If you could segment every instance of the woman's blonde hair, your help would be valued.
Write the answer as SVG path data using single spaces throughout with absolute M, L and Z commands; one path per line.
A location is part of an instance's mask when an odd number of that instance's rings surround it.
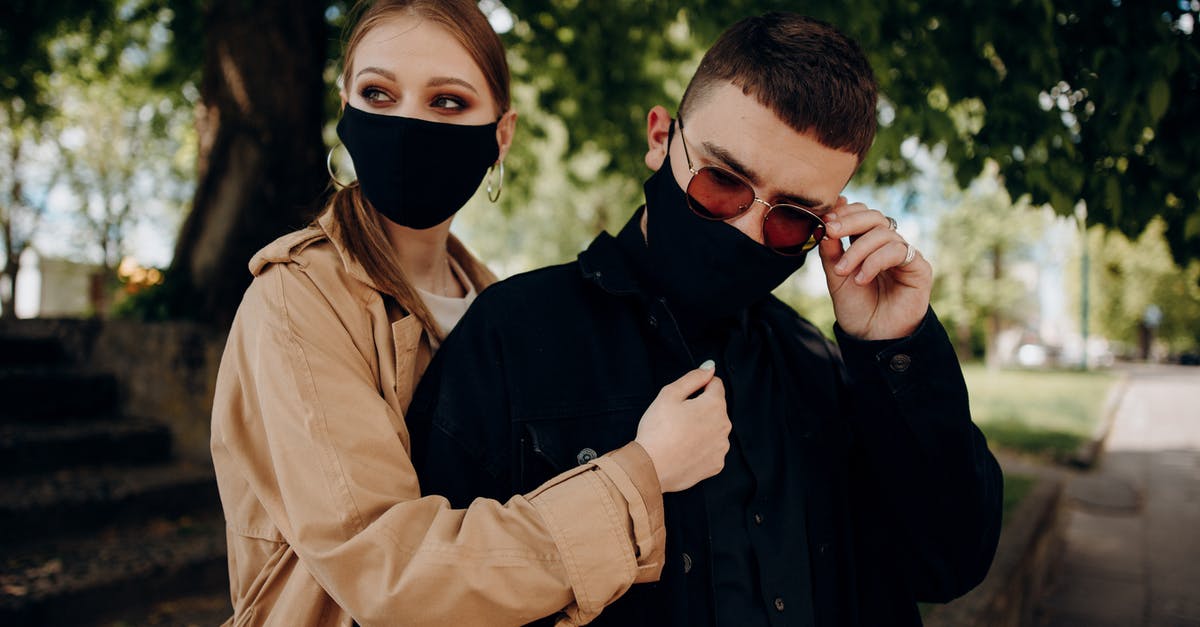
M 501 115 L 510 107 L 510 74 L 502 42 L 473 0 L 381 0 L 374 2 L 359 2 L 355 10 L 361 13 L 350 32 L 343 56 L 343 89 L 351 89 L 353 61 L 356 49 L 368 32 L 381 23 L 396 16 L 409 15 L 427 19 L 445 28 L 463 45 L 481 69 Z M 431 338 L 441 339 L 440 330 L 433 316 L 401 268 L 382 221 L 386 219 L 371 207 L 356 182 L 333 192 L 324 210 L 332 213 L 335 234 L 349 253 L 363 268 L 378 290 L 393 297 L 404 310 L 416 317 Z

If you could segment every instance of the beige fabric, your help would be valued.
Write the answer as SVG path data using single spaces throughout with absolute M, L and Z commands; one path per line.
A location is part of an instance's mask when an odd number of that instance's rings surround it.
M 457 261 L 449 257 L 450 270 L 467 291 L 463 297 L 449 297 L 429 292 L 420 288 L 415 288 L 436 322 L 443 338 L 447 335 L 457 324 L 477 296 L 478 292 L 475 285 L 471 283 L 465 272 Z M 432 351 L 436 351 L 441 343 L 434 338 L 429 338 Z
M 467 510 L 452 510 L 441 496 L 422 496 L 409 456 L 409 437 L 402 417 L 430 351 L 420 324 L 380 296 L 362 270 L 330 236 L 330 217 L 327 213 L 316 226 L 285 236 L 260 251 L 249 265 L 255 276 L 235 319 L 220 367 L 213 410 L 212 452 L 227 525 L 231 594 L 235 612 L 226 625 L 322 626 L 327 625 L 518 625 L 562 609 L 559 625 L 586 624 L 633 583 L 656 580 L 661 574 L 665 540 L 661 495 L 652 463 L 639 445 L 632 444 L 551 480 L 537 490 L 504 503 L 479 498 Z M 486 286 L 494 277 L 453 238 L 448 248 L 475 286 Z

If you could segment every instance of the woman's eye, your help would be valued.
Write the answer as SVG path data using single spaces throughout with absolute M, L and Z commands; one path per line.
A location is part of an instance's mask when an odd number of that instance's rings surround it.
M 368 87 L 361 90 L 361 95 L 366 101 L 374 103 L 380 103 L 389 102 L 393 99 L 384 91 L 375 87 Z
M 466 108 L 466 103 L 461 99 L 456 97 L 442 95 L 444 96 L 438 96 L 431 101 L 431 106 L 435 108 L 451 110 L 460 110 Z

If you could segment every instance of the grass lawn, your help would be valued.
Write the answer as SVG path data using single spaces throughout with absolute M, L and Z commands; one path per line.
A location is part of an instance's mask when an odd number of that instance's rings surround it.
M 1046 457 L 1061 461 L 1067 459 L 1078 446 L 1089 439 L 1099 424 L 1110 389 L 1117 380 L 1116 375 L 1106 372 L 993 370 L 977 364 L 968 364 L 963 369 L 969 392 L 973 418 L 993 446 Z

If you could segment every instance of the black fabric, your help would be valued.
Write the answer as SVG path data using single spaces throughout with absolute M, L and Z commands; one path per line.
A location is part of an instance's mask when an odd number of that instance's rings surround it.
M 645 263 L 637 263 L 639 273 L 649 279 L 651 290 L 665 297 L 668 304 L 677 315 L 699 324 L 732 315 L 765 297 L 804 264 L 806 255 L 792 256 L 781 255 L 756 242 L 736 228 L 724 222 L 702 219 L 687 206 L 687 197 L 673 176 L 669 153 L 663 164 L 645 183 L 646 213 Z
M 684 492 L 666 495 L 667 562 L 660 582 L 636 586 L 602 613 L 594 625 L 715 625 L 721 603 L 714 590 L 721 568 L 758 573 L 750 584 L 769 625 L 920 626 L 915 601 L 948 601 L 974 587 L 987 572 L 998 540 L 1002 481 L 999 468 L 970 419 L 965 386 L 949 340 L 931 310 L 914 336 L 887 342 L 862 342 L 835 330 L 841 350 L 779 300 L 769 296 L 732 316 L 718 350 L 740 457 L 726 472 L 750 474 L 754 486 L 750 506 L 739 509 L 751 554 L 736 563 L 715 563 L 712 541 L 738 531 L 724 511 L 711 519 L 706 494 L 724 503 L 746 497 L 746 474 L 721 475 Z M 418 388 L 408 414 L 414 458 L 425 494 L 442 494 L 462 508 L 478 495 L 502 500 L 527 491 L 588 457 L 621 447 L 635 437 L 638 420 L 660 388 L 699 363 L 708 351 L 695 334 L 687 340 L 674 313 L 638 272 L 623 244 L 602 233 L 576 262 L 519 275 L 485 290 L 442 346 Z M 638 215 L 620 238 L 630 242 Z M 726 607 L 747 596 L 736 589 Z
M 473 126 L 434 122 L 411 118 L 370 113 L 347 105 L 337 126 L 337 133 L 350 155 L 363 193 L 371 206 L 394 223 L 414 229 L 427 229 L 442 223 L 461 208 L 477 189 L 486 171 L 498 158 L 499 150 L 496 139 L 497 123 Z

